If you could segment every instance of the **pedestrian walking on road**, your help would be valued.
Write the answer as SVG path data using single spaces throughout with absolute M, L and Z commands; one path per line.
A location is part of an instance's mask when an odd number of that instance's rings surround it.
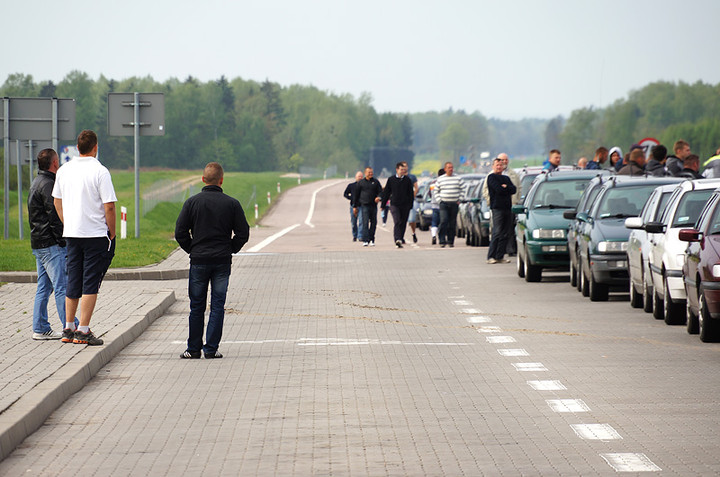
M 439 242 L 442 247 L 448 246 L 453 248 L 456 229 L 456 222 L 460 197 L 464 184 L 463 179 L 454 174 L 454 167 L 452 162 L 446 162 L 444 168 L 445 174 L 437 178 L 434 194 L 438 195 L 440 215 L 439 234 Z
M 351 227 L 353 242 L 357 241 L 358 237 L 358 219 L 357 215 L 354 210 L 352 203 L 352 198 L 355 193 L 356 185 L 363 177 L 362 171 L 358 171 L 355 176 L 355 181 L 348 184 L 343 194 L 344 197 L 350 201 L 349 208 Z
M 31 184 L 28 200 L 28 214 L 31 232 L 31 244 L 32 252 L 36 259 L 37 286 L 33 310 L 33 340 L 53 340 L 62 338 L 62 333 L 53 330 L 48 320 L 48 305 L 50 294 L 53 292 L 58 315 L 61 323 L 61 330 L 65 328 L 65 306 L 67 277 L 66 272 L 66 242 L 63 236 L 63 225 L 55 208 L 52 193 L 59 164 L 58 154 L 52 149 L 42 149 L 37 156 L 38 174 Z M 75 319 L 75 325 L 80 323 Z
M 406 230 L 408 217 L 413 205 L 414 197 L 414 190 L 413 185 L 410 179 L 407 175 L 407 166 L 402 162 L 396 163 L 396 174 L 388 179 L 382 194 L 382 203 L 389 201 L 394 224 L 393 235 L 395 244 L 397 248 L 402 248 L 404 241 L 404 235 Z
M 202 352 L 207 360 L 224 357 L 218 349 L 222 335 L 224 319 L 224 310 L 232 263 L 232 254 L 237 253 L 249 239 L 249 227 L 242 207 L 238 200 L 223 193 L 222 187 L 224 172 L 222 166 L 215 162 L 210 162 L 204 168 L 202 181 L 206 184 L 200 192 L 186 200 L 176 222 L 175 238 L 181 248 L 190 255 L 190 265 L 188 291 L 190 301 L 189 332 L 186 351 L 179 356 L 184 359 L 199 359 Z M 211 299 L 205 342 L 203 345 L 203 336 L 208 290 L 209 286 Z
M 365 168 L 365 177 L 356 184 L 356 193 L 353 199 L 353 205 L 354 211 L 358 216 L 358 223 L 360 239 L 363 241 L 363 246 L 375 246 L 375 235 L 377 224 L 377 204 L 381 201 L 382 187 L 378 180 L 374 178 L 374 173 L 371 167 Z
M 408 172 L 408 166 L 407 162 L 403 161 L 403 163 L 407 176 L 410 180 L 413 185 L 413 203 L 410 210 L 407 222 L 411 229 L 413 243 L 417 243 L 418 241 L 416 233 L 417 224 L 417 220 L 419 205 L 417 198 L 418 190 L 419 190 L 418 181 L 416 176 Z
M 504 166 L 504 162 L 502 158 L 498 157 L 493 160 L 493 172 L 486 177 L 490 199 L 490 204 L 492 219 L 492 237 L 489 246 L 487 258 L 487 262 L 492 264 L 497 263 L 508 263 L 511 261 L 504 258 L 510 228 L 513 224 L 512 203 L 512 195 L 516 193 L 517 189 L 508 176 L 503 175 Z
M 430 184 L 431 210 L 432 210 L 431 227 L 431 244 L 436 246 L 437 242 L 440 220 L 440 208 L 438 195 L 435 191 L 436 181 Z M 441 167 L 438 171 L 438 177 L 439 177 L 445 174 L 445 170 Z
M 117 200 L 109 170 L 98 161 L 98 142 L 96 133 L 91 130 L 82 130 L 78 137 L 77 146 L 80 155 L 58 169 L 52 194 L 57 213 L 64 226 L 63 235 L 67 243 L 66 323 L 63 331 L 62 342 L 92 345 L 103 345 L 103 340 L 95 336 L 89 328 L 102 281 L 114 255 L 116 232 L 116 213 L 115 204 Z M 77 329 L 74 319 L 80 306 L 80 320 Z

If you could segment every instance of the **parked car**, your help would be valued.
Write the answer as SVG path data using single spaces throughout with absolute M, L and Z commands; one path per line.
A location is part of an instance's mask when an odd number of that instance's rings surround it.
M 630 230 L 624 227 L 625 218 L 638 216 L 655 188 L 662 185 L 681 181 L 684 179 L 671 177 L 612 176 L 602 187 L 589 213 L 579 212 L 576 217 L 581 223 L 578 232 L 578 254 L 577 258 L 580 287 L 584 296 L 590 296 L 591 301 L 606 301 L 609 296 L 610 286 L 617 287 L 623 291 L 628 289 L 627 249 Z
M 464 223 L 465 229 L 466 244 L 472 246 L 486 246 L 489 244 L 490 232 L 490 223 L 491 215 L 489 205 L 482 194 L 482 190 L 486 179 L 485 177 L 477 186 L 478 190 L 473 192 L 473 196 L 467 205 L 466 211 L 467 217 Z
M 686 258 L 683 267 L 683 277 L 687 299 L 686 304 L 686 320 L 688 333 L 699 333 L 702 342 L 711 342 L 720 340 L 720 187 L 714 192 L 704 208 L 694 228 L 682 229 L 678 232 L 679 239 L 689 243 L 686 252 Z
M 694 226 L 702 210 L 715 189 L 720 185 L 720 179 L 687 180 L 677 186 L 659 222 L 651 222 L 646 225 L 646 231 L 650 232 L 651 250 L 649 264 L 653 286 L 653 313 L 656 319 L 663 319 L 668 324 L 686 324 L 686 297 L 682 274 L 682 266 L 684 262 L 687 243 L 679 240 L 678 233 L 680 229 Z
M 529 282 L 540 282 L 544 268 L 558 268 L 567 270 L 569 263 L 567 240 L 567 231 L 570 221 L 563 216 L 563 212 L 568 209 L 574 209 L 585 188 L 588 181 L 597 175 L 596 171 L 561 171 L 544 174 L 536 178 L 523 204 L 512 206 L 513 213 L 517 214 L 516 236 L 517 246 L 517 274 Z
M 461 196 L 456 219 L 456 236 L 460 238 L 465 237 L 466 223 L 469 218 L 467 211 L 468 203 L 474 198 L 480 197 L 480 193 L 477 186 L 484 178 L 486 174 L 462 174 L 461 177 L 464 183 L 464 187 Z
M 515 170 L 518 175 L 520 182 L 520 189 L 516 192 L 520 195 L 519 199 L 519 203 L 523 203 L 527 194 L 531 187 L 533 181 L 536 177 L 542 173 L 542 166 L 532 166 L 530 167 L 526 167 Z
M 416 199 L 417 225 L 419 229 L 425 231 L 429 229 L 432 221 L 431 192 L 435 182 L 435 178 L 434 180 L 426 181 L 419 185 L 418 192 Z
M 577 232 L 580 226 L 580 222 L 575 218 L 578 212 L 588 213 L 600 191 L 602 184 L 610 178 L 611 171 L 605 170 L 593 170 L 597 174 L 587 184 L 575 208 L 564 212 L 562 216 L 570 221 L 568 229 L 567 238 L 570 261 L 570 283 L 572 287 L 577 287 L 580 292 L 577 268 Z
M 625 220 L 625 227 L 631 229 L 628 241 L 628 248 L 627 252 L 629 281 L 630 301 L 631 306 L 635 308 L 642 308 L 649 313 L 653 311 L 653 290 L 649 264 L 650 250 L 652 245 L 644 226 L 650 222 L 659 221 L 677 184 L 667 184 L 656 188 L 653 192 L 643 208 L 639 217 L 630 217 Z

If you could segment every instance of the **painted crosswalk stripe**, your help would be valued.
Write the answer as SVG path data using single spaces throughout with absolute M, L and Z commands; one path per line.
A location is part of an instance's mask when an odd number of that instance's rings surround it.
M 513 343 L 516 342 L 516 338 L 509 336 L 490 336 L 486 338 L 486 342 L 493 344 L 509 343 Z
M 520 356 L 529 356 L 529 353 L 524 349 L 497 349 L 498 353 L 503 356 L 515 357 Z
M 488 317 L 484 316 L 473 316 L 467 318 L 468 323 L 474 324 L 481 323 L 487 323 L 492 322 L 492 319 Z
M 462 314 L 478 314 L 483 312 L 479 310 L 474 308 L 465 308 L 460 310 Z
M 543 372 L 548 370 L 542 363 L 532 362 L 534 363 L 512 363 L 513 367 L 518 371 L 525 372 Z
M 605 453 L 599 455 L 617 472 L 658 472 L 663 470 L 651 461 L 645 454 L 639 453 Z
M 482 326 L 476 330 L 480 333 L 496 333 L 503 332 L 501 328 L 497 326 Z
M 614 428 L 608 424 L 574 424 L 570 426 L 580 438 L 587 440 L 598 440 L 605 441 L 623 439 Z
M 531 386 L 534 390 L 543 391 L 549 391 L 566 390 L 567 388 L 560 381 L 556 380 L 533 380 L 531 381 L 527 381 L 527 384 Z
M 548 400 L 546 401 L 553 411 L 560 413 L 570 413 L 589 412 L 590 408 L 580 399 L 560 399 L 558 400 Z

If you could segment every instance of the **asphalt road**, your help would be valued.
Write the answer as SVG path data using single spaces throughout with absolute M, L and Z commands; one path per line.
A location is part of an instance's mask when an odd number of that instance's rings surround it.
M 720 344 L 704 344 L 680 327 L 670 327 L 629 306 L 626 295 L 613 294 L 608 303 L 592 303 L 569 286 L 567 273 L 546 273 L 542 283 L 528 284 L 516 276 L 514 264 L 485 264 L 486 248 L 469 248 L 461 241 L 454 249 L 431 247 L 429 232 L 419 232 L 420 245 L 394 249 L 390 225 L 377 231 L 377 248 L 364 248 L 350 239 L 347 201 L 340 196 L 346 181 L 328 181 L 290 190 L 273 209 L 242 254 L 234 259 L 221 360 L 179 360 L 184 347 L 188 304 L 184 281 L 171 282 L 179 301 L 15 451 L 0 464 L 0 475 L 614 475 L 618 472 L 679 476 L 720 474 L 720 372 Z

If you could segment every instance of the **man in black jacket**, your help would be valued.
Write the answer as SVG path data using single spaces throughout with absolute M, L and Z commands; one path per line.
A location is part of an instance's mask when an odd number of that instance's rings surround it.
M 390 211 L 393 217 L 394 227 L 393 233 L 396 247 L 401 248 L 404 241 L 404 234 L 406 229 L 409 213 L 413 205 L 414 197 L 414 188 L 411 180 L 407 175 L 407 166 L 402 162 L 396 163 L 396 175 L 392 176 L 387 180 L 382 196 L 381 203 L 386 204 L 390 199 Z
M 354 210 L 352 203 L 355 192 L 356 186 L 359 181 L 363 179 L 363 173 L 360 171 L 358 171 L 355 176 L 355 181 L 348 184 L 343 194 L 344 197 L 350 201 L 349 209 L 350 215 L 351 227 L 353 242 L 357 241 L 358 235 L 358 219 L 357 215 Z
M 50 294 L 54 293 L 58 315 L 63 329 L 65 325 L 66 317 L 65 298 L 67 278 L 66 271 L 66 243 L 63 237 L 63 225 L 55 208 L 52 192 L 59 163 L 58 154 L 52 149 L 44 149 L 37 155 L 38 175 L 32 182 L 28 199 L 28 214 L 31 232 L 31 244 L 32 252 L 36 259 L 37 279 L 37 287 L 33 310 L 33 340 L 49 340 L 60 339 L 63 335 L 58 331 L 54 331 L 48 321 L 48 312 L 47 307 Z
M 232 254 L 238 252 L 249 239 L 249 228 L 243 209 L 237 200 L 223 193 L 221 186 L 223 182 L 223 170 L 221 165 L 215 162 L 206 164 L 202 179 L 206 185 L 200 193 L 189 198 L 184 204 L 176 223 L 175 237 L 182 249 L 190 254 L 189 286 L 188 291 L 190 301 L 189 334 L 186 351 L 179 356 L 184 359 L 199 359 L 202 350 L 206 359 L 223 358 L 218 349 L 221 338 L 224 318 L 224 309 L 232 261 Z M 211 285 L 211 303 L 205 343 L 203 346 L 204 313 L 206 309 L 208 285 Z
M 503 175 L 505 166 L 502 158 L 496 157 L 493 163 L 493 172 L 486 177 L 490 201 L 490 206 L 492 214 L 492 236 L 488 251 L 487 262 L 491 264 L 498 263 L 508 263 L 511 261 L 504 258 L 507 240 L 510 236 L 510 231 L 513 224 L 512 203 L 512 195 L 516 193 L 517 189 L 508 176 Z
M 363 242 L 363 246 L 374 246 L 377 221 L 377 204 L 380 200 L 382 192 L 382 187 L 378 180 L 374 178 L 374 173 L 371 167 L 365 168 L 365 177 L 357 183 L 354 196 L 352 200 L 353 210 L 358 217 L 359 237 Z

